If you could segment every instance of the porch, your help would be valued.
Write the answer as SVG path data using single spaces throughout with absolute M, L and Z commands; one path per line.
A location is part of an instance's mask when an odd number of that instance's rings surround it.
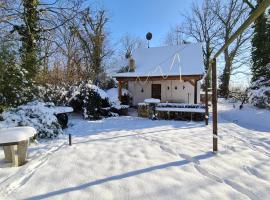
M 163 103 L 175 103 L 196 104 L 201 102 L 200 95 L 200 89 L 201 85 L 199 81 L 202 79 L 202 75 L 191 75 L 175 76 L 171 76 L 165 77 L 161 76 L 141 77 L 143 76 L 138 77 L 134 76 L 127 77 L 115 77 L 118 82 L 118 98 L 123 103 L 122 88 L 126 88 L 132 95 L 132 99 L 131 106 L 137 106 L 146 99 L 151 98 L 159 99 Z

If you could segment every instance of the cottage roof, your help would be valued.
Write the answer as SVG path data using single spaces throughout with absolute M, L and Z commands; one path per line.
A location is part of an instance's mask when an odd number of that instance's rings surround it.
M 134 51 L 133 56 L 135 63 L 136 68 L 135 72 L 119 73 L 113 76 L 116 77 L 141 77 L 168 76 L 189 75 L 204 75 L 204 67 L 203 58 L 202 45 L 198 43 L 196 44 L 185 44 L 172 46 L 145 48 L 138 49 Z

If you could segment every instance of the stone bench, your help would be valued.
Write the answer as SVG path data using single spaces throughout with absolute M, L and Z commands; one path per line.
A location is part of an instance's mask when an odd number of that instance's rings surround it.
M 6 128 L 0 129 L 0 146 L 3 146 L 6 161 L 12 163 L 12 166 L 16 167 L 22 165 L 26 162 L 28 145 L 29 145 L 29 139 L 34 136 L 37 132 L 34 128 L 30 127 L 16 127 L 12 128 Z

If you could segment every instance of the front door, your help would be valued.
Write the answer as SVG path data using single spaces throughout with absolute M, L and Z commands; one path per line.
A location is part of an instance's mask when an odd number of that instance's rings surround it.
M 152 98 L 159 99 L 161 100 L 161 84 L 152 84 L 152 96 L 151 94 Z

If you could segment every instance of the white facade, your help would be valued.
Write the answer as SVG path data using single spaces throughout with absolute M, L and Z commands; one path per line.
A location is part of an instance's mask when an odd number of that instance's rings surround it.
M 164 80 L 160 81 L 149 81 L 145 82 L 135 81 L 129 81 L 128 84 L 128 89 L 130 93 L 131 93 L 133 98 L 132 103 L 135 107 L 139 103 L 145 102 L 144 101 L 144 99 L 147 99 L 152 97 L 152 84 L 161 84 L 161 102 L 180 103 L 186 103 L 193 104 L 194 102 L 194 97 L 195 91 L 194 93 L 195 88 L 190 82 L 186 81 L 186 82 L 178 80 Z M 200 103 L 200 89 L 201 85 L 199 80 L 197 83 L 197 103 Z

